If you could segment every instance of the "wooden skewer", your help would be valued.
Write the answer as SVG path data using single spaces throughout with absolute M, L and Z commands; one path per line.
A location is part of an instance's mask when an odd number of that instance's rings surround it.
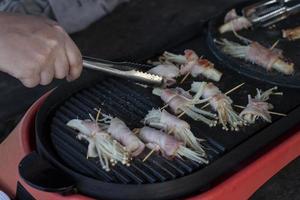
M 139 83 L 136 83 L 134 84 L 144 88 L 148 88 L 148 85 L 143 84 Z
M 284 117 L 288 115 L 285 114 L 276 112 L 268 111 L 268 113 L 279 116 L 284 116 Z M 246 107 L 238 105 L 234 105 L 235 107 L 243 109 L 246 108 Z
M 180 82 L 180 84 L 184 84 L 182 83 L 187 79 L 191 72 L 188 72 Z
M 181 118 L 185 113 L 185 111 L 184 111 L 177 116 L 179 118 Z
M 278 45 L 279 41 L 278 39 L 272 46 L 270 49 L 271 50 L 272 50 Z
M 238 89 L 246 83 L 242 83 L 232 89 L 226 92 L 225 94 L 227 95 Z
M 169 130 L 168 132 L 169 136 L 173 131 L 174 133 L 175 128 L 173 128 Z
M 200 108 L 203 109 L 209 106 L 210 104 L 211 103 L 206 103 L 205 105 Z
M 169 106 L 168 105 L 167 103 L 166 105 L 165 105 L 161 108 L 160 109 L 161 111 Z
M 140 130 L 140 128 L 135 128 L 131 131 L 135 134 L 138 134 Z
M 97 111 L 96 120 L 96 122 L 98 122 L 100 115 L 101 110 L 100 107 Z
M 155 151 L 155 149 L 152 149 L 148 154 L 142 161 L 143 162 L 145 162 Z

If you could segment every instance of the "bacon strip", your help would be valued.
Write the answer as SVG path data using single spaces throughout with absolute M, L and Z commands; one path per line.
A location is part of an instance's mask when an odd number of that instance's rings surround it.
M 254 43 L 250 44 L 250 47 L 246 55 L 246 60 L 261 66 L 269 70 L 273 67 L 272 66 L 279 58 L 280 57 L 278 53 L 271 50 L 261 45 L 257 42 L 252 42 Z
M 110 125 L 107 131 L 112 135 L 112 137 L 118 141 L 126 147 L 126 150 L 130 152 L 132 156 L 137 156 L 144 150 L 145 146 L 143 142 L 127 127 L 125 123 L 118 118 L 113 118 L 110 123 Z
M 186 121 L 182 120 L 175 116 L 171 114 L 164 110 L 163 109 L 161 116 L 160 122 L 167 125 L 168 127 L 169 128 L 165 131 L 169 131 L 173 129 L 183 129 L 185 128 L 190 129 L 190 126 Z
M 181 88 L 174 88 L 172 89 L 164 89 L 162 92 L 161 96 L 160 96 L 163 101 L 169 105 L 169 106 L 175 114 L 178 114 L 183 111 L 180 109 L 185 106 L 192 100 L 192 96 Z
M 143 127 L 140 131 L 139 135 L 143 142 L 144 141 L 146 143 L 147 147 L 151 147 L 152 149 L 154 148 L 155 149 L 157 145 L 164 156 L 167 157 L 175 157 L 178 149 L 182 144 L 181 142 L 177 140 L 172 136 L 152 128 L 147 127 Z

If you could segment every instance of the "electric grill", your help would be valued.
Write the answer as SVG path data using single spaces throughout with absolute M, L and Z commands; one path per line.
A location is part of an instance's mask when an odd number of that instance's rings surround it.
M 238 132 L 226 132 L 219 127 L 215 128 L 209 128 L 203 124 L 186 119 L 191 124 L 192 130 L 198 137 L 206 139 L 206 146 L 210 161 L 210 165 L 200 165 L 188 160 L 167 160 L 158 155 L 152 155 L 144 164 L 140 158 L 133 161 L 130 167 L 119 165 L 113 168 L 111 172 L 104 172 L 96 159 L 86 160 L 86 153 L 87 144 L 76 139 L 74 133 L 64 125 L 68 120 L 77 117 L 83 119 L 89 118 L 88 113 L 95 114 L 94 108 L 101 107 L 104 112 L 120 118 L 131 128 L 141 127 L 140 121 L 151 108 L 162 106 L 161 100 L 151 94 L 151 89 L 142 87 L 127 80 L 94 74 L 93 78 L 63 85 L 42 98 L 29 110 L 22 121 L 1 148 L 3 149 L 18 142 L 23 142 L 16 155 L 15 161 L 3 160 L 13 167 L 23 156 L 28 155 L 20 164 L 21 179 L 14 171 L 14 176 L 7 177 L 7 190 L 13 193 L 18 179 L 18 191 L 23 194 L 29 191 L 34 198 L 53 199 L 88 199 L 84 195 L 96 198 L 107 199 L 164 199 L 185 198 L 198 199 L 205 198 L 224 199 L 247 198 L 261 185 L 269 178 L 289 162 L 300 154 L 300 137 L 298 127 L 300 116 L 300 95 L 298 90 L 285 87 L 278 87 L 285 95 L 281 97 L 272 97 L 270 102 L 274 105 L 275 111 L 288 114 L 287 118 L 273 116 L 273 124 L 259 122 L 254 125 L 243 128 Z M 213 61 L 224 74 L 222 80 L 215 84 L 224 92 L 243 82 L 247 83 L 243 87 L 230 95 L 236 104 L 243 105 L 247 104 L 247 94 L 255 94 L 255 88 L 267 89 L 273 86 L 262 79 L 255 81 L 231 70 L 227 62 L 216 60 L 209 50 L 206 41 L 212 39 L 203 33 L 169 51 L 180 53 L 187 48 L 193 49 Z M 49 176 L 39 176 L 37 172 L 43 172 L 42 166 L 51 172 L 56 172 Z M 28 143 L 27 137 L 33 138 L 32 132 L 35 132 L 36 146 Z M 182 86 L 188 90 L 193 79 L 189 79 Z M 0 168 L 1 178 L 9 170 Z M 38 153 L 28 154 L 35 149 Z M 147 154 L 145 151 L 141 158 Z M 66 180 L 63 185 L 61 180 Z M 77 192 L 82 195 L 73 194 Z M 293 147 L 293 151 L 288 150 Z M 49 193 L 55 191 L 59 193 Z

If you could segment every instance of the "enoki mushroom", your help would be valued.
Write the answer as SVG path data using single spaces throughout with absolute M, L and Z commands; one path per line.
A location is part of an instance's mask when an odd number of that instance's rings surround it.
M 233 101 L 227 96 L 220 91 L 215 85 L 211 83 L 201 82 L 194 82 L 191 86 L 191 91 L 197 94 L 194 95 L 195 100 L 200 99 L 201 97 L 205 99 L 209 99 L 209 102 L 211 106 L 218 114 L 219 123 L 222 124 L 222 128 L 225 130 L 229 130 L 228 125 L 230 126 L 231 130 L 239 130 L 239 128 L 238 127 L 243 125 L 243 119 L 233 110 L 232 105 Z
M 164 89 L 156 88 L 153 90 L 153 94 L 160 96 L 163 101 L 169 106 L 174 113 L 175 114 L 179 114 L 183 112 L 188 116 L 197 121 L 201 121 L 210 126 L 211 127 L 216 125 L 217 123 L 215 120 L 209 119 L 204 116 L 206 116 L 215 119 L 216 115 L 204 110 L 198 108 L 194 105 L 209 101 L 207 99 L 201 100 L 194 100 L 192 96 L 186 91 L 181 88 Z
M 78 131 L 77 139 L 85 139 L 89 143 L 88 148 L 87 157 L 99 157 L 100 164 L 105 171 L 110 171 L 110 167 L 109 165 L 110 163 L 113 167 L 118 161 L 125 165 L 128 165 L 130 160 L 129 155 L 124 146 L 123 146 L 115 140 L 106 132 L 101 129 L 95 121 L 74 119 L 68 122 L 66 125 Z
M 265 101 L 269 100 L 270 95 L 282 95 L 282 93 L 275 92 L 276 89 L 277 91 L 277 87 L 274 87 L 264 92 L 260 91 L 262 90 L 257 89 L 257 93 L 254 99 L 250 96 L 252 95 L 248 95 L 248 104 L 244 110 L 240 113 L 240 116 L 250 124 L 254 124 L 256 120 L 260 118 L 270 123 L 272 122 L 271 116 L 269 112 L 270 109 L 273 109 L 273 105 Z

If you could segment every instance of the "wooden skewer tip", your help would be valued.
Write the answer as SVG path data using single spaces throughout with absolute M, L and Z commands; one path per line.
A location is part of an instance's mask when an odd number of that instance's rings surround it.
M 155 149 L 152 149 L 142 161 L 143 162 L 145 162 L 155 151 Z
M 184 84 L 182 83 L 187 79 L 190 74 L 190 71 L 189 74 L 188 72 L 180 82 L 180 84 Z

